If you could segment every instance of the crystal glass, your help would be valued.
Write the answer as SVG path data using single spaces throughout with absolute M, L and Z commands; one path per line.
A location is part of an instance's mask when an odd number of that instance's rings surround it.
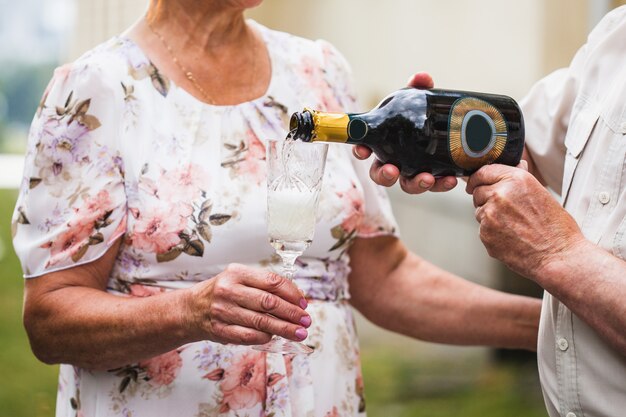
M 314 235 L 316 216 L 328 148 L 328 144 L 308 143 L 287 139 L 283 141 L 269 141 L 266 155 L 267 171 L 267 220 L 269 241 L 282 261 L 281 274 L 291 280 L 295 271 L 295 261 L 311 243 Z M 307 354 L 313 352 L 311 348 L 301 343 L 291 341 L 275 335 L 267 344 L 254 347 L 259 350 L 280 353 L 292 353 Z

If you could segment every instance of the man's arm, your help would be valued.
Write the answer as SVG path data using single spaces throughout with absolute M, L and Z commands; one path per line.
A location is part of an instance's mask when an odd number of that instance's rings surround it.
M 350 282 L 351 302 L 368 319 L 384 328 L 426 341 L 462 345 L 483 345 L 510 348 L 536 349 L 538 326 L 541 304 L 538 299 L 503 293 L 465 280 L 437 267 L 409 252 L 398 239 L 391 237 L 376 237 L 378 238 L 357 239 L 350 250 L 351 266 Z
M 502 261 L 513 270 L 536 282 L 567 306 L 570 310 L 592 327 L 605 340 L 626 357 L 626 267 L 626 263 L 584 238 L 576 222 L 535 178 L 523 169 L 491 164 L 482 168 L 469 178 L 467 189 L 468 193 L 473 193 L 476 217 L 480 224 L 480 236 L 490 255 Z

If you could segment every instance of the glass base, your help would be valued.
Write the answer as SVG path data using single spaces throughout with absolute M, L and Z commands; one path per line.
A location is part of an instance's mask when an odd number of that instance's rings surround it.
M 262 345 L 258 345 L 252 346 L 253 349 L 266 352 L 286 354 L 302 354 L 307 355 L 313 353 L 314 349 L 304 344 L 299 342 L 295 342 L 278 336 L 273 336 L 271 340 L 267 343 Z

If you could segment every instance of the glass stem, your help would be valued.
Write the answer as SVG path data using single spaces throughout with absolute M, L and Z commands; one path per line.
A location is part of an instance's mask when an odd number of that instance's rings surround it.
M 300 256 L 301 252 L 288 251 L 284 251 L 278 250 L 277 252 L 282 260 L 282 271 L 284 276 L 291 280 L 292 280 L 296 269 L 295 264 L 296 259 Z

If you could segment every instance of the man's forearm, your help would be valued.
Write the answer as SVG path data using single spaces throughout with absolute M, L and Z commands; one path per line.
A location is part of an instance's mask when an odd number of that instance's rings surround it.
M 577 245 L 553 258 L 542 267 L 532 278 L 571 310 L 576 315 L 596 330 L 599 335 L 626 357 L 626 297 L 626 262 L 612 255 L 605 250 L 588 241 L 584 240 Z
M 536 349 L 537 335 L 541 301 L 536 299 L 503 293 L 465 280 L 451 274 L 410 253 L 384 280 L 384 283 L 376 288 L 375 295 L 367 300 L 360 309 L 371 320 L 384 328 L 426 341 L 462 345 L 486 345 L 495 347 Z

